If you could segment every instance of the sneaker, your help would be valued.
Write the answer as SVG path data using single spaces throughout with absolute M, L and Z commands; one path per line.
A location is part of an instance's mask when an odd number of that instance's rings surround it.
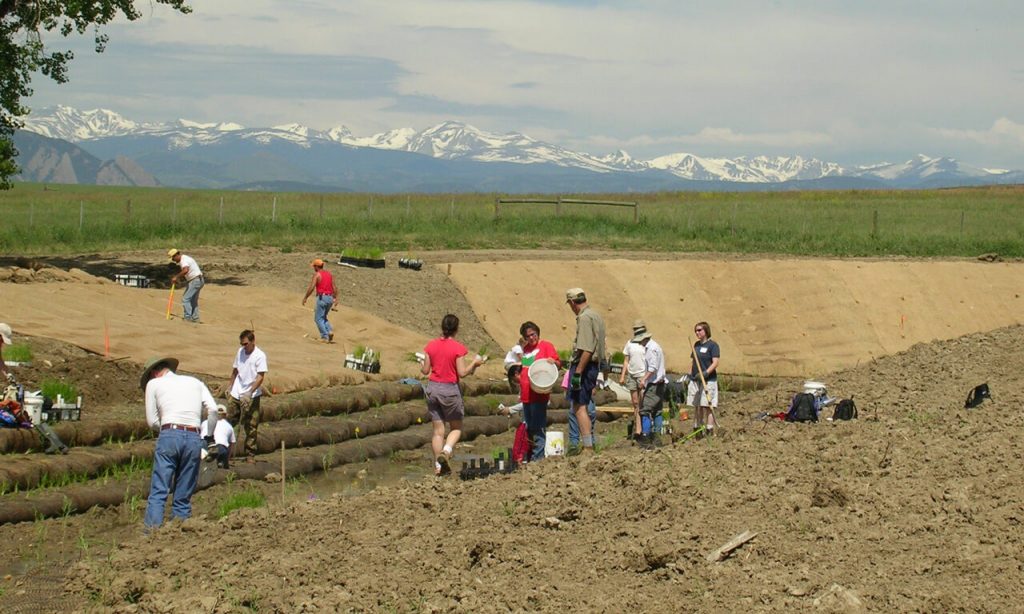
M 436 457 L 436 463 L 440 466 L 440 470 L 439 475 L 447 475 L 451 473 L 451 466 L 447 455 L 443 454 Z
M 333 343 L 334 337 L 333 331 L 331 334 L 330 332 L 327 339 L 328 343 Z

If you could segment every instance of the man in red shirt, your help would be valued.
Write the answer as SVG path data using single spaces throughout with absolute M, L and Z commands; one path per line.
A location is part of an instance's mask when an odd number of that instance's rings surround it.
M 520 333 L 524 341 L 520 377 L 520 399 L 523 404 L 523 417 L 533 447 L 529 461 L 537 461 L 545 457 L 547 411 L 550 393 L 539 393 L 533 390 L 528 374 L 530 366 L 538 362 L 545 361 L 554 363 L 557 367 L 561 367 L 556 348 L 548 341 L 539 338 L 540 328 L 530 320 L 521 324 Z
M 334 307 L 337 297 L 337 291 L 331 273 L 324 269 L 324 261 L 318 258 L 313 260 L 311 264 L 314 271 L 312 278 L 302 301 L 303 306 L 315 289 L 316 293 L 316 303 L 314 311 L 314 319 L 322 341 L 330 343 L 334 341 L 333 328 L 327 320 L 328 313 Z

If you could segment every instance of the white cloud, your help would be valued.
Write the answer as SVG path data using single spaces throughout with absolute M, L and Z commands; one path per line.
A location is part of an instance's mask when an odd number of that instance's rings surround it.
M 938 136 L 955 141 L 969 141 L 983 145 L 998 146 L 1024 146 L 1024 124 L 1017 123 L 1005 117 L 1001 117 L 995 121 L 988 130 L 953 129 L 945 128 L 936 128 L 932 130 Z

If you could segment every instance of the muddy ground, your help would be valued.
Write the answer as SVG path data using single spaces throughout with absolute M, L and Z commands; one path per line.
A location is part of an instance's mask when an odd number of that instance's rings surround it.
M 416 470 L 358 497 L 335 495 L 312 480 L 291 482 L 284 504 L 275 496 L 280 484 L 232 484 L 203 491 L 196 498 L 197 517 L 148 537 L 140 534 L 140 502 L 58 519 L 0 526 L 0 547 L 9 577 L 0 582 L 0 609 L 7 611 L 566 611 L 778 611 L 798 608 L 820 611 L 1016 611 L 1023 564 L 1024 485 L 1021 454 L 1024 393 L 1024 327 L 1015 326 L 922 345 L 842 371 L 806 375 L 826 382 L 833 396 L 856 398 L 860 419 L 843 423 L 791 424 L 758 416 L 783 410 L 796 385 L 791 381 L 761 391 L 723 395 L 723 435 L 642 452 L 619 437 L 605 436 L 605 448 L 593 456 L 547 460 L 515 474 L 467 482 L 428 478 Z M 59 344 L 33 340 L 57 371 L 62 356 L 106 382 L 90 394 L 111 396 L 110 412 L 127 412 L 140 398 L 135 365 L 112 363 Z M 237 511 L 216 520 L 216 508 L 229 494 L 247 486 L 271 494 L 267 508 Z M 707 556 L 744 530 L 758 534 L 720 562 L 707 561 Z M 970 411 L 963 408 L 967 390 L 985 381 L 991 386 L 993 399 Z M 383 461 L 394 467 L 422 467 L 429 461 L 415 450 Z M 408 304 L 376 307 L 415 329 Z M 380 464 L 368 464 L 347 476 L 356 481 L 382 471 Z M 464 446 L 482 453 L 502 440 Z M 46 375 L 42 361 L 25 377 Z M 423 334 L 432 334 L 432 324 L 424 317 Z M 122 395 L 138 395 L 125 404 L 115 402 Z

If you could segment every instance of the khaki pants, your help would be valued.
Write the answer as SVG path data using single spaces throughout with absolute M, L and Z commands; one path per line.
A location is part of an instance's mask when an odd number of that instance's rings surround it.
M 260 402 L 262 396 L 257 396 L 246 402 L 230 397 L 228 409 L 229 419 L 232 424 L 240 426 L 242 431 L 243 451 L 246 456 L 252 456 L 257 453 L 258 429 L 261 417 Z

